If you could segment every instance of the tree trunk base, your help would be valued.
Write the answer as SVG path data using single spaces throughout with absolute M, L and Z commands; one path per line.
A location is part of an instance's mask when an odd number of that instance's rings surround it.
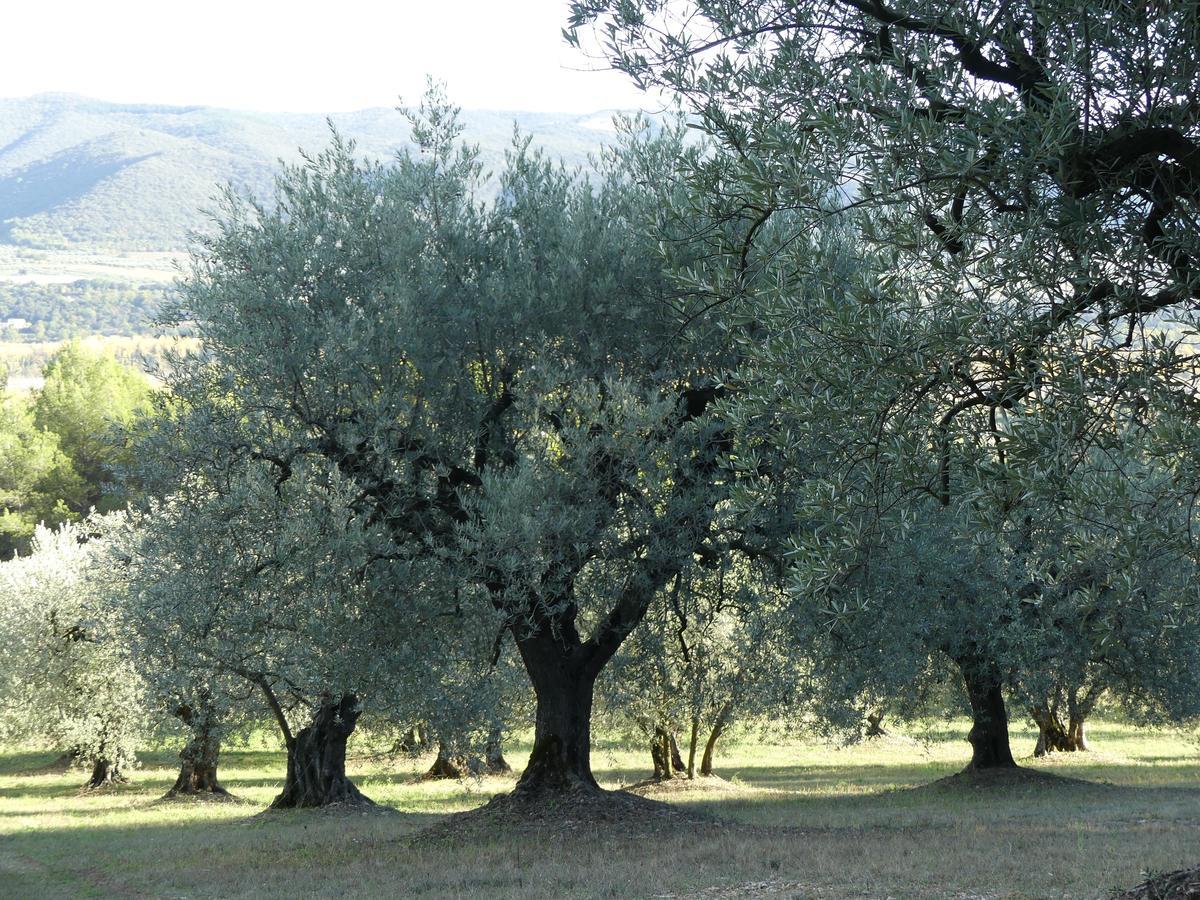
M 686 776 L 686 769 L 673 733 L 663 726 L 657 726 L 650 744 L 650 748 L 654 772 L 653 779 L 660 782 Z
M 1009 739 L 1007 711 L 999 678 L 985 666 L 970 666 L 961 666 L 972 712 L 973 722 L 968 738 L 972 748 L 972 759 L 963 772 L 977 772 L 996 769 L 1018 769 L 1012 754 Z
M 484 773 L 492 776 L 509 775 L 514 771 L 501 752 L 497 752 L 493 754 L 489 752 L 485 758 Z
M 313 721 L 296 735 L 288 749 L 288 772 L 283 791 L 274 799 L 269 810 L 318 808 L 336 806 L 375 807 L 375 803 L 361 793 L 345 773 L 346 742 L 353 731 L 360 712 L 356 697 L 346 694 L 339 701 L 323 703 L 314 716 Z
M 572 798 L 594 797 L 604 793 L 592 775 L 589 766 L 574 767 L 569 764 L 562 743 L 557 736 L 551 735 L 534 745 L 529 761 L 510 797 L 519 802 L 534 802 L 540 799 L 553 797 Z
M 219 782 L 215 768 L 203 768 L 191 766 L 185 763 L 181 768 L 181 772 L 172 788 L 164 795 L 163 799 L 233 800 L 233 797 Z
M 83 787 L 83 791 L 101 791 L 113 788 L 119 784 L 128 783 L 118 766 L 106 760 L 95 760 L 90 778 Z
M 1086 738 L 1083 721 L 1076 719 L 1069 719 L 1066 723 L 1055 710 L 1044 707 L 1035 707 L 1030 710 L 1030 715 L 1039 729 L 1039 735 L 1033 756 L 1043 757 L 1051 753 L 1062 753 L 1085 752 L 1089 749 Z
M 460 780 L 471 776 L 472 774 L 468 761 L 465 757 L 450 754 L 444 746 L 439 746 L 439 751 L 431 767 L 419 779 L 423 781 L 442 780 Z
M 461 846 L 492 838 L 498 833 L 529 833 L 536 840 L 567 834 L 590 837 L 604 835 L 627 838 L 631 835 L 645 835 L 653 840 L 668 831 L 686 831 L 714 825 L 713 819 L 685 808 L 623 791 L 609 791 L 576 783 L 575 790 L 519 789 L 495 797 L 484 806 L 450 816 L 416 836 L 413 843 L 428 845 L 449 844 Z

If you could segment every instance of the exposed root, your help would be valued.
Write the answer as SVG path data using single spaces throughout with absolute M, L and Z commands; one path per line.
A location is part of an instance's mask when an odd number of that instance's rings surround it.
M 419 777 L 418 781 L 447 780 L 462 780 L 472 776 L 470 761 L 465 756 L 453 755 L 441 747 L 430 768 Z

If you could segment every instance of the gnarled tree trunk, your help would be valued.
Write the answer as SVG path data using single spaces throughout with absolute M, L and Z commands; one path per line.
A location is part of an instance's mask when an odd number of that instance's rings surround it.
M 1085 731 L 1085 722 L 1083 718 L 1071 716 L 1068 721 L 1067 737 L 1070 750 L 1077 752 L 1090 750 Z
M 728 726 L 729 718 L 733 704 L 730 700 L 721 708 L 716 717 L 702 756 L 700 775 L 705 776 L 714 776 L 713 765 L 716 744 Z
M 498 725 L 490 730 L 484 753 L 484 769 L 486 774 L 495 775 L 511 774 L 512 769 L 503 755 L 503 731 Z
M 1074 749 L 1068 729 L 1064 723 L 1055 705 L 1030 707 L 1030 716 L 1038 727 L 1039 733 L 1034 752 L 1034 757 L 1040 757 L 1052 752 L 1066 752 Z
M 97 790 L 113 786 L 126 781 L 118 763 L 103 756 L 93 758 L 93 767 L 89 779 L 84 786 L 86 790 Z
M 973 723 L 968 738 L 972 748 L 972 757 L 967 770 L 987 770 L 1016 768 L 1009 741 L 1008 720 L 1002 689 L 1001 679 L 992 666 L 976 660 L 959 661 L 971 707 Z
M 431 767 L 422 776 L 422 780 L 462 779 L 472 775 L 467 759 L 460 755 L 452 753 L 445 742 L 439 740 L 437 755 Z
M 678 745 L 675 733 L 673 731 L 669 733 L 669 743 L 672 766 L 677 773 L 683 773 L 685 770 L 685 765 L 683 761 L 680 749 Z
M 374 805 L 350 780 L 345 773 L 346 744 L 361 712 L 355 694 L 345 694 L 336 701 L 332 700 L 322 703 L 313 716 L 312 722 L 292 737 L 284 730 L 288 751 L 287 774 L 283 790 L 271 803 L 270 809 L 314 808 L 337 804 Z
M 1086 751 L 1090 750 L 1085 731 L 1085 721 L 1091 715 L 1104 692 L 1103 688 L 1092 687 L 1083 692 L 1081 697 L 1078 689 L 1068 692 L 1068 738 L 1073 750 L 1078 751 Z
M 659 780 L 668 780 L 679 775 L 685 774 L 686 770 L 674 735 L 665 725 L 657 725 L 651 740 L 651 753 L 654 770 L 654 779 Z
M 884 710 L 880 709 L 870 711 L 866 717 L 867 723 L 867 727 L 865 733 L 867 737 L 879 737 L 886 736 L 888 732 L 881 726 L 885 716 Z
M 218 781 L 217 771 L 220 748 L 220 738 L 216 730 L 211 707 L 202 701 L 194 705 L 181 703 L 174 711 L 176 716 L 192 729 L 192 737 L 180 752 L 181 766 L 179 775 L 175 783 L 164 797 L 168 798 L 189 797 L 226 798 L 232 796 Z
M 1039 736 L 1034 755 L 1042 756 L 1050 752 L 1082 752 L 1090 749 L 1086 738 L 1085 725 L 1086 718 L 1091 714 L 1103 691 L 1094 689 L 1083 690 L 1077 687 L 1065 690 L 1065 699 L 1067 710 L 1065 718 L 1062 713 L 1063 690 L 1059 687 L 1047 705 L 1030 708 L 1030 714 L 1039 729 Z

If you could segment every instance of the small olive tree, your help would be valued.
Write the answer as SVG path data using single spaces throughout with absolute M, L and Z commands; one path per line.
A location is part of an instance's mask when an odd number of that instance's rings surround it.
M 5 664 L 0 672 L 0 727 L 6 737 L 39 738 L 66 750 L 92 769 L 87 786 L 98 789 L 122 780 L 135 762 L 136 741 L 147 734 L 151 719 L 145 685 L 129 651 L 127 636 L 130 623 L 121 580 L 102 564 L 104 520 L 93 520 L 80 524 L 65 524 L 55 531 L 40 526 L 34 536 L 31 552 L 0 564 L 0 641 L 5 649 Z
M 472 644 L 465 615 L 450 614 L 420 562 L 380 558 L 378 532 L 362 529 L 351 508 L 352 488 L 335 477 L 314 479 L 314 473 L 299 471 L 280 483 L 268 466 L 244 469 L 217 488 L 195 479 L 139 519 L 127 547 L 136 597 L 138 645 L 154 685 L 163 696 L 179 698 L 180 718 L 193 718 L 197 727 L 245 713 L 247 685 L 279 727 L 289 758 L 285 784 L 272 806 L 281 808 L 369 802 L 345 774 L 346 745 L 364 709 L 372 709 L 384 720 L 449 720 L 471 708 L 464 683 L 481 678 L 453 649 L 481 658 L 497 627 L 493 622 L 477 623 Z M 454 630 L 459 642 L 435 655 L 428 640 L 412 641 L 409 624 L 394 618 L 392 605 L 377 600 L 404 591 L 406 613 L 434 623 L 445 613 L 444 633 Z M 214 734 L 197 730 L 198 749 L 215 750 Z
M 643 626 L 621 647 L 603 683 L 603 706 L 614 721 L 632 726 L 648 741 L 656 780 L 713 775 L 717 742 L 737 720 L 772 712 L 782 719 L 796 715 L 801 704 L 793 687 L 804 679 L 793 677 L 797 658 L 786 654 L 793 647 L 776 639 L 777 617 L 785 607 L 783 582 L 774 566 L 761 568 L 740 555 L 729 554 L 715 569 L 696 564 L 675 577 L 648 613 Z

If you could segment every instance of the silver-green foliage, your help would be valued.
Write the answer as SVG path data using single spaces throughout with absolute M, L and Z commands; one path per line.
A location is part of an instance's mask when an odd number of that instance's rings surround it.
M 31 553 L 0 564 L 0 641 L 4 648 L 4 664 L 0 669 L 0 732 L 6 740 L 35 739 L 69 752 L 88 764 L 105 763 L 114 773 L 133 765 L 136 742 L 145 736 L 151 717 L 147 709 L 145 684 L 130 652 L 124 578 L 106 565 L 104 531 L 109 523 L 95 518 L 81 524 L 64 524 L 57 530 L 37 529 Z
M 689 167 L 693 201 L 680 211 L 708 252 L 676 270 L 676 280 L 721 313 L 745 342 L 745 386 L 734 420 L 743 435 L 759 435 L 763 453 L 746 444 L 744 506 L 795 505 L 798 528 L 793 560 L 796 630 L 827 659 L 831 698 L 875 700 L 937 679 L 936 650 L 1036 696 L 1054 675 L 1072 678 L 1097 663 L 1142 707 L 1194 715 L 1199 693 L 1192 677 L 1197 615 L 1192 540 L 1195 479 L 1186 450 L 1196 419 L 1194 410 L 1200 136 L 1197 8 L 1181 1 L 1152 5 L 843 0 L 825 4 L 581 0 L 573 4 L 570 37 L 592 39 L 618 69 L 682 96 L 717 149 Z
M 171 315 L 197 329 L 204 352 L 179 361 L 170 379 L 172 415 L 164 417 L 152 467 L 161 482 L 185 486 L 161 513 L 174 522 L 177 595 L 186 604 L 187 582 L 196 582 L 197 600 L 177 641 L 220 632 L 230 635 L 223 657 L 247 651 L 280 662 L 258 670 L 291 673 L 285 662 L 329 630 L 311 680 L 372 689 L 409 670 L 394 657 L 405 653 L 451 671 L 480 671 L 504 625 L 518 638 L 594 632 L 579 654 L 595 652 L 599 666 L 639 620 L 655 590 L 690 561 L 712 518 L 720 430 L 705 414 L 721 361 L 680 336 L 655 249 L 642 235 L 669 183 L 658 170 L 678 152 L 679 137 L 644 142 L 640 171 L 615 154 L 600 160 L 594 183 L 553 163 L 520 138 L 514 140 L 494 203 L 476 199 L 484 175 L 473 148 L 462 145 L 455 111 L 436 97 L 414 117 L 415 153 L 402 153 L 389 166 L 361 163 L 341 140 L 280 177 L 272 205 L 227 196 L 215 234 L 204 241 Z M 206 632 L 207 617 L 218 614 L 230 620 Z M 276 639 L 272 631 L 286 621 L 296 628 Z M 194 579 L 189 547 L 205 573 Z

